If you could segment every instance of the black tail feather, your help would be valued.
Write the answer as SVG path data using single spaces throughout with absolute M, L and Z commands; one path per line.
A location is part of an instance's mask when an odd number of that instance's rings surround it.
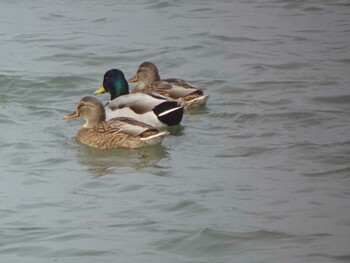
M 184 111 L 183 107 L 179 106 L 177 102 L 175 101 L 164 101 L 164 102 L 156 106 L 153 110 L 153 111 L 157 116 L 160 121 L 169 126 L 177 125 L 181 122 L 183 115 Z

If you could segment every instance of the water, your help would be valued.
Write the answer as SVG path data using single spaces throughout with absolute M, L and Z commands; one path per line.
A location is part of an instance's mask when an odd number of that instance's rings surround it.
M 41 1 L 1 1 L 0 6 L 0 107 L 1 183 L 0 196 L 0 262 L 258 262 L 348 262 L 350 235 L 350 153 L 349 124 L 350 102 L 349 78 L 350 60 L 350 6 L 348 1 L 276 1 L 146 1 Z M 100 86 L 104 72 L 111 68 L 120 68 L 129 78 L 134 75 L 139 64 L 147 60 L 157 63 L 162 77 L 181 77 L 205 88 L 210 97 L 206 108 L 187 112 L 180 127 L 174 128 L 161 146 L 134 150 L 101 151 L 79 145 L 73 138 L 82 121 L 64 121 L 62 117 L 73 110 L 77 102 Z M 108 96 L 101 95 L 100 100 L 107 100 Z

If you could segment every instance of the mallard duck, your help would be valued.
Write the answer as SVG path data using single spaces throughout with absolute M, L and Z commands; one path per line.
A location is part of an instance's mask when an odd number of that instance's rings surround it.
M 162 128 L 167 126 L 178 125 L 182 120 L 184 108 L 180 106 L 178 102 L 157 94 L 149 93 L 145 93 L 129 94 L 129 86 L 123 72 L 117 69 L 111 69 L 105 73 L 102 87 L 95 91 L 94 95 L 109 92 L 112 100 L 105 105 L 106 115 L 106 119 L 108 120 L 115 117 L 129 117 L 158 128 Z
M 169 133 L 166 131 L 160 131 L 154 127 L 130 118 L 125 117 L 115 118 L 105 122 L 106 116 L 103 104 L 96 98 L 89 96 L 81 99 L 74 112 L 64 117 L 64 119 L 69 119 L 79 117 L 85 118 L 85 124 L 78 130 L 76 137 L 80 143 L 93 147 L 103 149 L 123 147 L 130 148 L 137 148 L 143 146 L 153 145 L 161 142 L 164 136 Z
M 154 92 L 162 95 L 169 98 L 176 100 L 183 106 L 187 109 L 189 108 L 193 108 L 198 106 L 205 105 L 209 97 L 208 95 L 204 95 L 203 90 L 191 84 L 184 80 L 174 78 L 166 79 L 161 79 L 157 68 L 154 63 L 148 62 L 143 62 L 139 67 L 136 74 L 133 78 L 128 80 L 129 83 L 140 82 L 132 91 L 132 93 L 143 92 Z

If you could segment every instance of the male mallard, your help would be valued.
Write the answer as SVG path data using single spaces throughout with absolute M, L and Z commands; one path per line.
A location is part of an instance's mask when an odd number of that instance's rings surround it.
M 66 119 L 81 117 L 85 119 L 85 124 L 81 127 L 76 136 L 77 140 L 81 143 L 93 147 L 102 149 L 124 147 L 131 148 L 135 148 L 143 146 L 153 145 L 161 142 L 164 136 L 168 134 L 167 130 L 162 132 L 151 126 L 133 119 L 125 117 L 117 118 L 112 119 L 106 122 L 106 116 L 103 104 L 96 98 L 89 96 L 82 99 L 79 103 L 74 112 L 64 117 Z
M 178 104 L 178 102 L 157 94 L 147 93 L 129 94 L 129 86 L 122 71 L 115 69 L 111 69 L 105 73 L 102 87 L 95 91 L 94 95 L 109 92 L 112 100 L 105 105 L 107 120 L 116 117 L 129 117 L 148 124 L 158 128 L 175 125 L 177 125 L 181 122 L 183 115 L 183 107 Z
M 145 62 L 140 65 L 134 78 L 128 80 L 129 83 L 140 82 L 140 84 L 133 89 L 132 93 L 143 92 L 155 92 L 169 98 L 179 101 L 181 105 L 186 108 L 193 108 L 201 105 L 205 105 L 209 97 L 208 95 L 204 95 L 203 91 L 197 87 L 189 83 L 184 80 L 174 78 L 166 79 L 161 80 L 158 71 L 157 67 L 153 63 L 149 62 Z

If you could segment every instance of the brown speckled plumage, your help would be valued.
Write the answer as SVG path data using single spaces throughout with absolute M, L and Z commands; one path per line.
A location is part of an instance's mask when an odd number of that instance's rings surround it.
M 177 100 L 182 106 L 188 109 L 202 105 L 205 105 L 207 100 L 209 96 L 204 94 L 203 90 L 183 80 L 174 78 L 166 79 L 161 80 L 159 74 L 157 67 L 153 63 L 149 62 L 143 62 L 139 67 L 136 76 L 132 79 L 129 80 L 129 82 L 140 82 L 140 84 L 133 89 L 132 93 L 143 92 L 154 92 L 169 98 Z
M 166 131 L 160 132 L 154 127 L 130 118 L 122 117 L 112 119 L 107 122 L 105 120 L 104 107 L 100 101 L 93 97 L 85 97 L 80 102 L 73 114 L 65 116 L 65 119 L 79 117 L 84 118 L 86 122 L 77 133 L 76 138 L 81 143 L 93 147 L 103 149 L 123 147 L 131 148 L 135 148 L 143 146 L 152 145 L 161 142 L 164 136 L 168 134 Z

